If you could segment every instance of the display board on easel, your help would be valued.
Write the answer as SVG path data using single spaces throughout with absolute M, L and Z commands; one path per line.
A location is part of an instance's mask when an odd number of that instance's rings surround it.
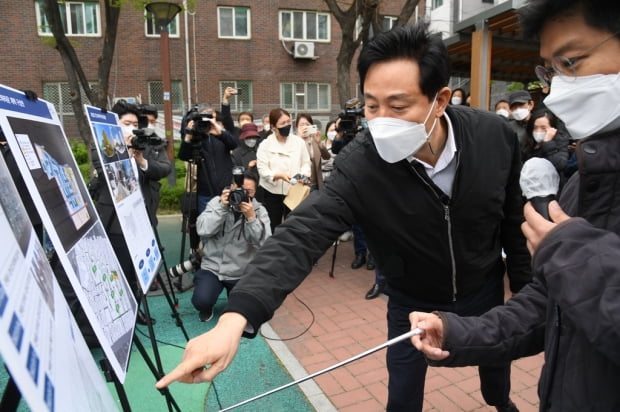
M 134 269 L 142 290 L 146 294 L 152 281 L 156 276 L 162 259 L 157 240 L 150 222 L 142 193 L 140 189 L 138 171 L 135 160 L 129 157 L 122 130 L 118 123 L 118 117 L 116 113 L 103 111 L 96 107 L 85 105 L 85 109 L 97 147 L 97 152 L 102 167 L 102 171 L 109 189 L 119 223 L 131 257 Z
M 111 366 L 120 382 L 124 382 L 128 363 L 137 312 L 137 304 L 88 193 L 53 105 L 41 99 L 35 101 L 27 100 L 23 92 L 0 85 L 0 124 L 43 223 L 84 311 Z
M 74 411 L 117 410 L 116 405 L 85 342 L 57 283 L 44 251 L 27 215 L 2 156 L 0 157 L 0 259 L 3 263 L 0 267 L 0 351 L 3 360 L 22 396 L 33 411 Z

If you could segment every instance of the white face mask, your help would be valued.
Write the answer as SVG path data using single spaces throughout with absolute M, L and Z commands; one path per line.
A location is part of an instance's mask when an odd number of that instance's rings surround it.
M 524 120 L 530 114 L 530 110 L 526 108 L 522 107 L 512 111 L 512 116 L 515 120 L 520 121 Z
M 121 126 L 121 129 L 124 137 L 131 135 L 133 135 L 133 130 L 136 129 L 132 126 Z
M 263 130 L 266 131 L 270 131 L 270 124 L 266 124 L 263 126 Z
M 248 147 L 252 148 L 256 146 L 257 142 L 257 139 L 251 138 L 253 139 L 245 139 L 245 143 Z
M 544 142 L 543 141 L 546 135 L 546 132 L 544 131 L 540 131 L 542 132 L 532 132 L 533 139 L 538 143 Z
M 504 109 L 498 109 L 495 113 L 506 118 L 508 118 L 510 114 L 508 110 Z
M 437 96 L 436 95 L 430 109 L 423 123 L 410 122 L 405 120 L 390 117 L 384 118 L 376 118 L 368 121 L 368 127 L 372 135 L 375 145 L 380 156 L 388 163 L 394 163 L 404 159 L 416 153 L 428 139 L 436 124 L 437 120 L 436 117 L 430 130 L 427 134 L 425 124 L 433 110 Z
M 331 131 L 327 132 L 327 138 L 332 141 L 334 140 L 337 134 L 337 132 L 335 131 Z
M 553 76 L 551 90 L 544 103 L 556 116 L 563 120 L 572 139 L 581 139 L 597 133 L 612 123 L 617 123 L 620 118 L 620 73 L 615 74 L 599 74 L 587 76 L 579 76 L 574 78 L 566 79 L 561 76 Z
M 462 101 L 462 98 L 457 96 L 455 96 L 451 98 L 451 104 L 456 105 L 461 105 Z

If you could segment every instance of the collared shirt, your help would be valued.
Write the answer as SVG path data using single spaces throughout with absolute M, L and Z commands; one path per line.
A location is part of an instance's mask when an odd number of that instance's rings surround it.
M 444 112 L 444 116 L 448 127 L 448 132 L 444 149 L 440 155 L 434 167 L 433 166 L 421 160 L 416 158 L 412 155 L 407 158 L 408 162 L 416 161 L 424 166 L 426 172 L 429 177 L 443 192 L 449 196 L 452 194 L 452 188 L 456 171 L 456 145 L 453 127 L 449 117 Z

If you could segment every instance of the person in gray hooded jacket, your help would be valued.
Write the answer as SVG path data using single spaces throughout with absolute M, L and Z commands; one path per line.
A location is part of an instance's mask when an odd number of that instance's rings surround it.
M 196 227 L 198 234 L 201 238 L 203 254 L 200 268 L 194 276 L 194 290 L 191 302 L 199 312 L 200 321 L 207 321 L 212 318 L 214 305 L 219 295 L 225 287 L 228 294 L 241 277 L 247 265 L 258 249 L 271 234 L 270 222 L 267 211 L 264 206 L 254 199 L 257 186 L 256 176 L 247 172 L 243 175 L 244 179 L 242 188 L 237 188 L 235 184 L 223 190 L 221 196 L 214 197 L 198 217 Z

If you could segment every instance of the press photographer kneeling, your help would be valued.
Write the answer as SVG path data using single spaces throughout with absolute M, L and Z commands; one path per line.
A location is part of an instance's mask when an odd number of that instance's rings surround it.
M 202 244 L 203 252 L 201 267 L 194 275 L 194 290 L 191 302 L 199 312 L 200 321 L 209 321 L 213 315 L 213 309 L 218 297 L 225 287 L 228 294 L 239 280 L 246 266 L 263 243 L 271 234 L 270 223 L 267 211 L 264 206 L 254 199 L 258 180 L 255 175 L 244 171 L 242 167 L 234 167 L 233 172 L 234 183 L 230 187 L 224 188 L 220 196 L 215 197 L 209 201 L 205 209 L 197 218 L 196 228 Z

